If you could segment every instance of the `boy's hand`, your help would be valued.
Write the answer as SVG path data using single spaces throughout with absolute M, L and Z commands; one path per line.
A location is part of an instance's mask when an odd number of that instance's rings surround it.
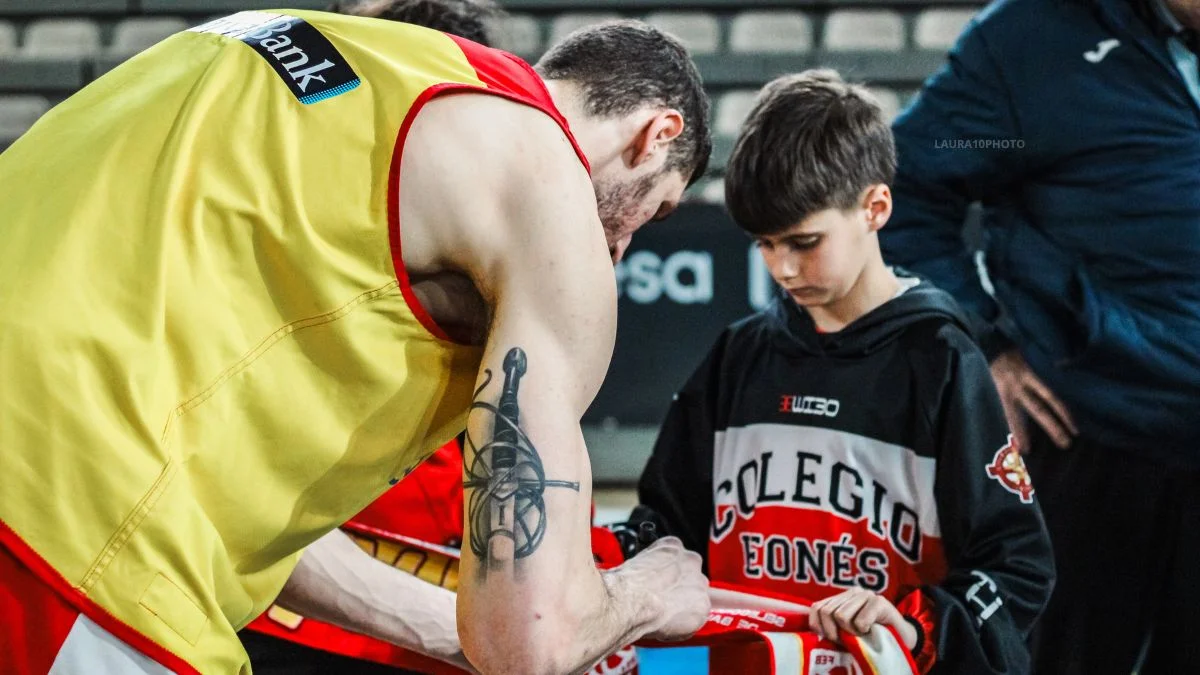
M 892 603 L 876 593 L 862 589 L 851 589 L 837 595 L 826 598 L 812 605 L 809 614 L 810 627 L 823 638 L 837 641 L 839 628 L 860 636 L 868 633 L 873 625 L 877 624 L 894 627 L 907 648 L 912 650 L 918 639 L 916 628 L 902 616 Z
M 1025 415 L 1033 419 L 1048 435 L 1059 448 L 1067 449 L 1079 432 L 1065 404 L 1036 376 L 1015 348 L 999 355 L 991 364 L 991 371 L 1013 434 L 1022 453 L 1027 452 L 1030 447 Z

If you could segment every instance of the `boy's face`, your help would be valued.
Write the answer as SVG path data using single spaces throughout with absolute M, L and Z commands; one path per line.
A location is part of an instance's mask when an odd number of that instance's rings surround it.
M 755 241 L 773 278 L 802 307 L 814 307 L 830 305 L 846 297 L 855 286 L 868 262 L 878 254 L 877 232 L 890 216 L 891 204 L 890 191 L 886 185 L 875 185 L 864 191 L 859 205 L 847 210 L 828 209 L 814 213 L 780 233 L 755 237 Z

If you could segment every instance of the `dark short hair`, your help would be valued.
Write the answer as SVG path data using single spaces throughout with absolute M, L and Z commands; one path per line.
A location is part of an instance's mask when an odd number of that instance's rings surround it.
M 680 171 L 692 183 L 705 172 L 711 150 L 709 100 L 697 68 L 683 45 L 675 38 L 643 22 L 632 20 L 620 20 L 594 24 L 573 32 L 543 55 L 534 68 L 547 80 L 566 80 L 579 85 L 584 92 L 586 112 L 597 117 L 611 117 L 627 114 L 645 106 L 660 106 L 678 110 L 683 117 L 684 129 L 672 144 L 666 168 Z
M 896 150 L 891 130 L 876 99 L 861 85 L 847 83 L 833 70 L 819 69 L 779 77 L 763 87 L 738 136 L 726 171 L 725 184 L 726 205 L 737 225 L 754 235 L 775 234 L 797 224 L 814 213 L 830 208 L 845 209 L 853 207 L 864 189 L 878 183 L 891 184 L 896 170 Z
M 489 0 L 341 0 L 332 4 L 327 11 L 345 14 L 377 18 L 418 25 L 461 37 L 486 46 L 492 43 L 488 24 L 504 13 Z

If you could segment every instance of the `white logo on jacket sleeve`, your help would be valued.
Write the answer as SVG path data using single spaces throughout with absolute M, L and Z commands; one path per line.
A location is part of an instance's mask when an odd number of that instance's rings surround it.
M 975 615 L 976 627 L 980 626 L 1002 607 L 1003 603 L 997 584 L 986 574 L 977 570 L 972 570 L 971 573 L 978 581 L 968 589 L 965 598 L 971 610 Z
M 1084 52 L 1083 57 L 1089 62 L 1095 64 L 1099 63 L 1114 49 L 1120 45 L 1120 41 L 1116 39 L 1108 39 L 1099 42 L 1094 50 Z
M 1000 448 L 994 456 L 991 463 L 986 468 L 987 475 L 996 480 L 1007 490 L 1019 496 L 1023 503 L 1032 503 L 1035 491 L 1031 479 L 1015 441 L 1013 435 L 1009 434 L 1005 445 Z

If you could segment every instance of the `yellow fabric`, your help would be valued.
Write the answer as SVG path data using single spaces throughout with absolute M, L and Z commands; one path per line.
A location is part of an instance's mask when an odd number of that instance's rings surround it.
M 124 64 L 52 110 L 0 159 L 0 518 L 67 580 L 106 610 L 207 674 L 250 671 L 234 631 L 265 610 L 286 580 L 302 547 L 353 515 L 463 427 L 481 351 L 437 339 L 423 327 L 401 293 L 392 263 L 387 223 L 389 167 L 398 130 L 417 96 L 435 83 L 482 84 L 459 48 L 441 33 L 383 21 L 279 9 L 306 20 L 329 39 L 363 81 L 353 90 L 310 105 L 301 104 L 263 58 L 239 40 L 208 33 L 182 32 Z

